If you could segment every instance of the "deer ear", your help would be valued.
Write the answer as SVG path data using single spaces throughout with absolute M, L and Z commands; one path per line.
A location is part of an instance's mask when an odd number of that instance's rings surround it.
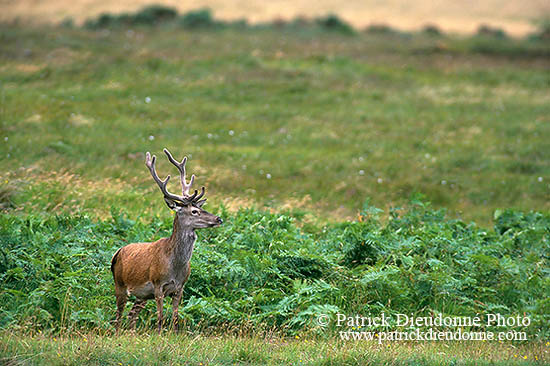
M 206 198 L 201 200 L 200 200 L 197 202 L 195 204 L 196 207 L 201 208 L 203 206 L 207 199 Z
M 179 208 L 174 200 L 170 199 L 171 198 L 164 197 L 164 199 L 166 203 L 169 208 L 175 211 L 177 211 Z

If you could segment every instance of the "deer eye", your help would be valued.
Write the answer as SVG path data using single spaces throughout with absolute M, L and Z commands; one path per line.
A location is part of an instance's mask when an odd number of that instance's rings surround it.
M 199 211 L 195 209 L 191 211 L 192 215 L 198 215 L 199 213 Z

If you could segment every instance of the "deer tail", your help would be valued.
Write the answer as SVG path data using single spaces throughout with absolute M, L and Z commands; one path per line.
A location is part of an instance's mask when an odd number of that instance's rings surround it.
M 117 262 L 118 256 L 122 248 L 121 248 L 117 250 L 113 256 L 111 262 L 111 271 L 113 274 L 114 277 L 114 269 L 115 265 Z

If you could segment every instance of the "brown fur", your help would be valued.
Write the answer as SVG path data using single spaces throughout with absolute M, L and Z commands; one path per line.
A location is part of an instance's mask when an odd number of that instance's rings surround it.
M 173 316 L 173 326 L 176 325 L 179 303 L 181 299 L 183 288 L 190 275 L 190 260 L 196 236 L 194 229 L 200 227 L 212 227 L 220 224 L 222 219 L 199 208 L 202 218 L 193 222 L 195 226 L 184 226 L 189 224 L 186 209 L 181 208 L 174 219 L 174 229 L 171 237 L 163 238 L 151 243 L 132 243 L 118 250 L 114 255 L 111 262 L 111 268 L 115 284 L 115 292 L 117 307 L 116 328 L 119 329 L 122 314 L 129 295 L 134 295 L 136 300 L 132 309 L 129 314 L 130 326 L 135 327 L 137 318 L 146 301 L 153 298 L 157 301 L 158 323 L 159 332 L 162 327 L 162 303 L 165 296 L 172 296 Z
M 136 243 L 130 244 L 118 250 L 113 258 L 112 267 L 113 275 L 116 281 L 116 286 L 126 289 L 131 289 L 139 286 L 147 282 L 155 284 L 160 283 L 167 278 L 169 264 L 170 246 L 169 238 L 163 238 L 151 243 Z
M 204 194 L 204 186 L 200 195 L 195 191 L 194 195 L 189 195 L 189 189 L 193 181 L 193 176 L 188 184 L 185 179 L 185 168 L 186 158 L 180 163 L 165 149 L 168 158 L 180 171 L 183 190 L 183 195 L 179 196 L 169 193 L 166 188 L 167 178 L 162 182 L 158 176 L 154 167 L 155 155 L 151 158 L 149 153 L 146 154 L 146 164 L 149 168 L 153 177 L 163 192 L 165 202 L 176 214 L 174 219 L 172 235 L 168 238 L 163 238 L 151 243 L 135 243 L 129 244 L 117 250 L 113 256 L 111 263 L 111 269 L 114 279 L 117 310 L 116 319 L 116 328 L 118 332 L 125 305 L 130 295 L 135 296 L 136 300 L 129 314 L 130 326 L 134 328 L 140 311 L 144 308 L 146 301 L 154 298 L 157 304 L 158 320 L 158 330 L 161 331 L 163 319 L 163 301 L 165 296 L 171 296 L 173 312 L 172 322 L 175 327 L 178 316 L 178 308 L 183 292 L 183 288 L 190 275 L 190 261 L 196 239 L 195 229 L 219 226 L 222 222 L 221 218 L 202 209 L 205 199 L 200 200 Z

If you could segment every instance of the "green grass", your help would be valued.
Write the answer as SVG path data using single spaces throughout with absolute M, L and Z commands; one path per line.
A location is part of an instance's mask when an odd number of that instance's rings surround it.
M 160 336 L 141 333 L 116 336 L 99 334 L 95 332 L 66 334 L 29 334 L 0 332 L 0 360 L 7 364 L 26 365 L 152 365 L 161 363 L 171 365 L 292 365 L 341 366 L 354 365 L 369 366 L 382 365 L 405 366 L 420 365 L 433 366 L 530 365 L 545 365 L 549 360 L 550 345 L 537 343 L 515 346 L 510 344 L 488 343 L 392 343 L 344 342 L 337 339 L 318 339 L 242 336 L 238 337 L 220 336 L 181 335 L 169 334 Z
M 463 330 L 502 331 L 523 331 L 529 341 L 546 341 L 550 335 L 548 294 L 550 287 L 548 272 L 550 214 L 524 214 L 512 211 L 499 212 L 494 229 L 485 229 L 448 218 L 422 201 L 413 201 L 409 210 L 393 210 L 390 217 L 379 221 L 376 208 L 366 205 L 359 220 L 320 227 L 306 223 L 301 213 L 273 214 L 248 209 L 232 214 L 219 210 L 225 222 L 220 228 L 202 231 L 194 251 L 191 276 L 185 287 L 180 316 L 187 330 L 194 332 L 230 328 L 255 333 L 276 330 L 278 334 L 290 336 L 298 334 L 333 335 L 345 329 L 336 325 L 337 314 L 380 316 L 382 312 L 391 320 L 382 330 L 401 328 L 395 321 L 399 314 L 422 316 L 482 317 L 482 325 Z M 112 218 L 100 221 L 77 215 L 29 216 L 0 215 L 0 288 L 0 328 L 84 331 L 91 329 L 113 330 L 114 305 L 113 282 L 109 268 L 111 256 L 119 247 L 128 243 L 154 240 L 170 233 L 172 220 L 155 218 L 145 223 L 128 219 L 125 215 L 113 210 Z M 485 315 L 495 313 L 505 317 L 528 316 L 530 326 L 497 328 L 486 326 Z M 154 302 L 149 302 L 138 323 L 144 329 L 152 329 L 156 318 Z M 316 321 L 322 314 L 331 319 L 327 327 L 320 326 Z M 166 312 L 170 315 L 170 305 L 165 303 Z
M 198 175 L 198 184 L 206 184 L 211 201 L 235 208 L 246 206 L 304 209 L 324 221 L 354 217 L 365 197 L 371 196 L 374 204 L 385 209 L 403 204 L 412 192 L 423 192 L 438 207 L 446 207 L 453 216 L 488 224 L 495 209 L 513 207 L 524 210 L 547 210 L 550 206 L 550 104 L 547 44 L 516 40 L 452 39 L 418 35 L 364 34 L 349 36 L 309 30 L 187 31 L 171 27 L 119 29 L 94 31 L 60 28 L 28 29 L 4 26 L 1 33 L 0 106 L 1 159 L 3 192 L 10 192 L 8 206 L 27 212 L 73 212 L 79 209 L 105 216 L 113 205 L 125 208 L 135 217 L 146 217 L 163 210 L 163 203 L 143 163 L 145 150 L 161 155 L 162 147 L 169 147 L 177 156 L 192 155 L 188 168 Z M 159 165 L 160 174 L 174 173 L 164 160 Z
M 466 39 L 394 32 L 334 33 L 315 27 L 256 27 L 190 31 L 170 23 L 162 26 L 88 30 L 67 27 L 35 28 L 0 25 L 0 256 L 0 364 L 167 364 L 446 365 L 534 365 L 548 363 L 548 240 L 550 197 L 550 57 L 550 45 L 537 41 L 475 37 Z M 178 157 L 190 155 L 189 170 L 197 175 L 197 185 L 206 185 L 210 208 L 226 219 L 223 227 L 201 233 L 193 258 L 193 268 L 181 308 L 185 333 L 151 337 L 155 316 L 152 302 L 140 316 L 138 335 L 113 336 L 114 298 L 108 264 L 113 251 L 128 242 L 155 239 L 170 232 L 171 216 L 143 163 L 145 150 L 159 155 L 166 146 Z M 338 311 L 354 314 L 398 313 L 468 315 L 494 313 L 530 315 L 529 343 L 375 343 L 338 341 L 336 328 L 321 329 L 311 325 L 316 315 Z M 176 173 L 163 157 L 157 166 L 160 175 Z M 432 206 L 417 197 L 414 192 L 426 194 Z

